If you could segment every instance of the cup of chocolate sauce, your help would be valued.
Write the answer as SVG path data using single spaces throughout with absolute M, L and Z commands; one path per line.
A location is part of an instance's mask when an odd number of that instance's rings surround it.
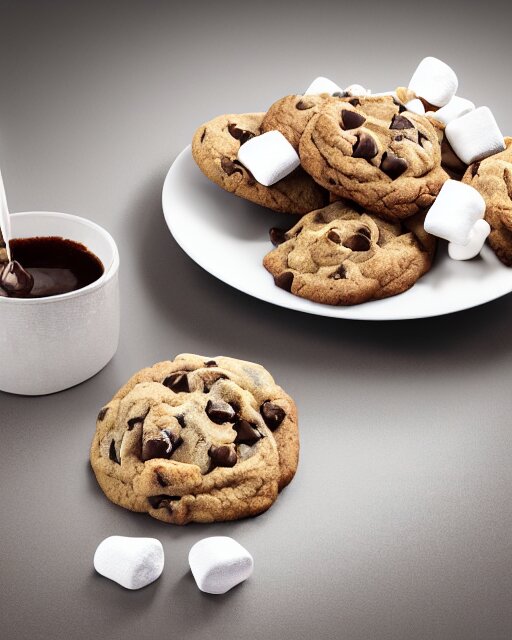
M 120 318 L 118 277 L 119 261 L 118 249 L 111 235 L 103 228 L 89 220 L 68 214 L 48 212 L 24 212 L 11 215 L 12 239 L 10 245 L 13 262 L 0 265 L 0 353 L 3 364 L 0 368 L 0 391 L 28 395 L 41 395 L 57 392 L 80 383 L 96 374 L 109 362 L 117 350 Z

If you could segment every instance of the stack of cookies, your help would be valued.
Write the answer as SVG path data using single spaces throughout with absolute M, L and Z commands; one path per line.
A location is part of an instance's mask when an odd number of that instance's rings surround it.
M 271 229 L 270 238 L 276 247 L 266 255 L 262 263 L 273 276 L 276 285 L 296 295 L 325 304 L 349 305 L 399 294 L 412 286 L 433 264 L 437 243 L 433 233 L 450 242 L 450 256 L 465 260 L 478 255 L 486 238 L 502 262 L 512 266 L 512 139 L 503 137 L 490 111 L 456 95 L 458 80 L 452 69 L 436 58 L 425 58 L 418 66 L 408 85 L 386 94 L 372 94 L 358 84 L 342 89 L 326 78 L 317 78 L 304 94 L 285 96 L 263 113 L 221 115 L 198 128 L 191 145 L 194 159 L 205 175 L 223 189 L 275 211 L 298 215 L 288 229 Z M 465 192 L 453 208 L 452 183 Z M 429 224 L 430 209 L 436 224 Z

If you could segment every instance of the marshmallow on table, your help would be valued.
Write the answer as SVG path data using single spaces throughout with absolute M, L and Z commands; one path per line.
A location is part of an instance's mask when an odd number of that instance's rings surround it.
M 469 185 L 453 180 L 448 180 L 444 184 L 437 197 L 426 216 L 424 226 L 425 230 L 429 233 L 459 245 L 467 245 L 470 240 L 472 230 L 476 222 L 484 217 L 486 206 L 484 199 L 478 191 Z
M 441 107 L 449 103 L 457 91 L 458 85 L 458 79 L 454 71 L 446 64 L 437 58 L 431 57 L 426 57 L 420 62 L 409 83 L 409 89 L 415 93 L 418 97 L 422 98 L 434 106 Z
M 192 573 L 199 589 L 204 592 L 212 594 L 223 594 L 249 577 L 253 570 L 253 558 L 247 550 L 232 538 L 223 536 L 216 536 L 202 539 L 193 546 L 189 553 L 189 562 Z
M 446 125 L 451 121 L 464 115 L 475 109 L 474 103 L 466 99 L 456 96 L 454 96 L 447 105 L 443 106 L 435 112 L 429 111 L 427 115 L 438 120 Z
M 94 557 L 94 567 L 98 573 L 118 583 L 125 588 L 135 590 L 146 586 L 160 577 L 164 566 L 164 551 L 159 540 L 152 538 L 147 538 L 116 536 L 110 536 L 101 542 L 97 548 Z
M 411 100 L 405 104 L 406 109 L 411 112 L 414 113 L 421 115 L 425 115 L 425 108 L 421 100 L 417 98 L 416 98 L 412 100 Z
M 336 93 L 343 93 L 342 89 L 332 81 L 325 77 L 317 77 L 310 85 L 305 92 L 304 95 L 320 94 L 325 93 L 332 95 Z
M 279 131 L 270 131 L 252 138 L 239 147 L 238 159 L 252 174 L 259 183 L 265 186 L 271 186 L 295 170 L 300 164 L 299 156 L 293 147 Z
M 479 107 L 449 122 L 446 127 L 445 134 L 447 139 L 457 156 L 467 165 L 505 150 L 504 137 L 500 130 L 492 113 L 488 107 Z
M 467 245 L 460 245 L 450 242 L 448 245 L 448 252 L 451 259 L 458 260 L 468 260 L 477 256 L 481 251 L 485 242 L 491 231 L 491 228 L 487 221 L 480 219 L 474 225 L 469 235 L 469 241 Z

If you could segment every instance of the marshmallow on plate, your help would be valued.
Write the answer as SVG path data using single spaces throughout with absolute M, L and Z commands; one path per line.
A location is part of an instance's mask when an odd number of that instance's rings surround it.
M 505 150 L 504 136 L 501 132 L 491 111 L 488 107 L 479 107 L 449 122 L 445 130 L 446 137 L 455 153 L 464 163 L 468 165 Z
M 429 233 L 459 245 L 467 245 L 470 240 L 471 232 L 476 222 L 484 217 L 486 206 L 484 199 L 478 191 L 469 185 L 453 180 L 448 180 L 444 184 L 435 201 L 427 213 L 424 224 L 425 230 Z
M 299 155 L 280 131 L 269 131 L 252 138 L 240 146 L 237 158 L 252 174 L 259 183 L 265 186 L 271 186 L 288 175 L 300 165 Z
M 425 108 L 421 100 L 417 98 L 416 98 L 412 100 L 411 100 L 405 104 L 406 109 L 411 112 L 414 113 L 421 115 L 425 115 Z
M 454 96 L 447 105 L 446 105 L 434 112 L 430 111 L 426 115 L 438 120 L 446 125 L 451 121 L 464 115 L 475 109 L 474 103 L 458 96 Z
M 314 78 L 314 80 L 306 90 L 304 95 L 319 94 L 326 93 L 332 95 L 336 93 L 343 93 L 343 90 L 331 80 L 325 77 L 321 77 Z
M 468 260 L 477 256 L 481 251 L 485 242 L 491 231 L 491 226 L 483 219 L 479 219 L 474 225 L 469 235 L 469 241 L 467 245 L 461 245 L 450 242 L 448 245 L 448 252 L 451 259 L 458 260 Z
M 212 594 L 223 594 L 249 577 L 253 570 L 253 559 L 250 553 L 241 545 L 232 538 L 224 536 L 215 536 L 202 539 L 193 546 L 189 553 L 189 566 L 199 589 L 204 592 Z
M 116 536 L 110 536 L 99 544 L 94 555 L 94 568 L 100 574 L 118 583 L 125 588 L 135 590 L 146 586 L 160 577 L 164 566 L 164 553 L 162 545 L 159 540 L 151 538 Z
M 441 107 L 449 103 L 457 91 L 458 85 L 458 79 L 455 73 L 447 64 L 436 58 L 432 57 L 426 57 L 420 62 L 411 79 L 408 88 L 418 96 L 434 106 Z

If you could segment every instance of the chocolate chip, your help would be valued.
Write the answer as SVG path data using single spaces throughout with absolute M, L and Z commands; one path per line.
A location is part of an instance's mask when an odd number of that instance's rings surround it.
M 208 368 L 211 367 L 216 367 L 218 366 L 215 360 L 210 360 L 206 362 L 205 361 L 204 366 Z
M 182 428 L 184 428 L 186 427 L 186 423 L 184 415 L 179 415 L 175 416 L 176 419 Z
M 481 163 L 479 162 L 475 162 L 471 167 L 471 173 L 472 177 L 475 177 L 478 173 L 480 166 Z
M 338 280 L 341 279 L 345 279 L 347 276 L 345 267 L 341 264 L 329 277 L 332 279 Z
M 221 161 L 221 166 L 225 173 L 229 176 L 235 173 L 240 173 L 243 177 L 243 172 L 241 168 L 235 164 L 235 162 L 224 156 Z
M 237 455 L 235 450 L 231 446 L 227 445 L 223 445 L 217 446 L 212 444 L 208 453 L 214 466 L 221 467 L 232 467 L 236 464 L 237 460 Z
M 22 267 L 20 263 L 14 260 L 5 265 L 0 272 L 0 285 L 9 295 L 15 295 L 28 294 L 32 289 L 34 284 L 34 280 L 32 275 Z
M 159 485 L 163 487 L 169 486 L 168 485 L 168 483 L 164 476 L 159 472 L 157 470 L 156 475 L 156 479 Z
M 279 245 L 286 241 L 286 232 L 284 229 L 273 227 L 269 231 L 269 236 L 271 241 L 274 246 L 278 246 Z
M 236 415 L 236 413 L 232 406 L 223 400 L 209 400 L 205 410 L 210 420 L 217 424 L 222 424 L 228 422 L 233 422 Z
M 141 417 L 136 417 L 129 419 L 127 422 L 128 427 L 128 431 L 132 431 L 135 426 L 142 425 L 144 421 L 145 418 Z
M 142 460 L 145 461 L 157 458 L 162 458 L 169 459 L 174 452 L 183 442 L 182 438 L 175 435 L 167 429 L 165 429 L 160 432 L 159 437 L 151 438 L 148 439 L 143 442 L 142 453 Z
M 350 130 L 358 128 L 364 124 L 366 120 L 366 118 L 360 114 L 354 111 L 348 110 L 342 110 L 341 115 L 341 125 L 344 130 Z
M 400 115 L 394 115 L 393 119 L 389 128 L 392 130 L 401 130 L 415 128 L 413 123 L 408 119 L 404 116 Z
M 99 422 L 103 421 L 105 417 L 108 412 L 109 408 L 107 407 L 103 407 L 98 414 L 97 419 Z
M 232 137 L 240 141 L 240 145 L 242 145 L 250 139 L 256 135 L 250 131 L 241 129 L 237 127 L 233 122 L 228 125 L 228 130 Z
M 301 99 L 296 105 L 296 109 L 301 110 L 306 110 L 311 109 L 314 105 L 314 103 L 310 103 Z
M 237 434 L 234 442 L 237 444 L 245 444 L 251 446 L 253 445 L 263 437 L 261 433 L 258 430 L 255 424 L 252 424 L 246 420 L 240 419 L 235 423 L 233 427 Z
M 294 277 L 293 273 L 286 271 L 274 277 L 274 281 L 276 286 L 285 290 L 286 291 L 291 292 Z
M 337 234 L 334 230 L 330 230 L 327 235 L 328 239 L 336 244 L 341 244 L 341 239 L 338 233 Z
M 162 495 L 150 496 L 148 497 L 148 501 L 153 509 L 157 509 L 164 508 L 172 509 L 171 504 L 172 502 L 180 500 L 182 496 L 171 496 L 163 494 Z
M 120 464 L 120 462 L 117 455 L 116 449 L 116 445 L 115 440 L 112 440 L 110 444 L 109 451 L 109 456 L 110 460 L 118 464 Z
M 372 136 L 364 132 L 362 132 L 357 136 L 357 140 L 353 147 L 353 154 L 352 154 L 354 158 L 363 158 L 369 160 L 376 156 L 378 153 L 378 148 L 376 143 Z
M 428 137 L 423 134 L 422 132 L 418 132 L 418 144 L 422 146 L 424 146 L 423 143 L 423 141 L 429 141 Z
M 357 98 L 355 98 L 348 101 L 352 106 L 359 106 L 361 103 L 359 99 Z
M 356 233 L 360 234 L 367 237 L 367 238 L 371 238 L 371 232 L 369 228 L 367 227 L 362 227 L 358 229 Z
M 270 401 L 265 401 L 260 407 L 260 412 L 262 416 L 265 423 L 270 430 L 273 431 L 282 423 L 286 415 L 284 410 L 279 406 L 275 404 Z
M 337 183 L 335 179 L 334 181 L 334 179 L 330 177 L 328 180 L 330 185 L 336 185 Z
M 344 91 L 342 92 L 336 92 L 332 94 L 333 97 L 344 98 L 349 97 L 350 94 L 348 92 Z
M 408 162 L 404 159 L 400 158 L 389 152 L 385 152 L 383 155 L 380 167 L 381 170 L 393 180 L 394 180 L 403 174 L 407 170 L 408 166 Z
M 365 235 L 357 233 L 345 240 L 344 246 L 356 252 L 368 251 L 371 246 L 371 242 L 369 238 Z
M 395 97 L 393 95 L 393 102 L 399 109 L 399 113 L 401 113 L 408 110 L 407 109 L 406 106 Z
M 397 142 L 402 141 L 404 137 L 403 135 L 399 135 L 394 138 L 394 140 Z
M 206 133 L 206 129 L 204 129 L 201 136 L 200 140 L 201 144 L 204 140 Z
M 183 372 L 176 372 L 167 377 L 162 383 L 162 384 L 170 389 L 175 393 L 184 392 L 190 392 L 187 373 Z

